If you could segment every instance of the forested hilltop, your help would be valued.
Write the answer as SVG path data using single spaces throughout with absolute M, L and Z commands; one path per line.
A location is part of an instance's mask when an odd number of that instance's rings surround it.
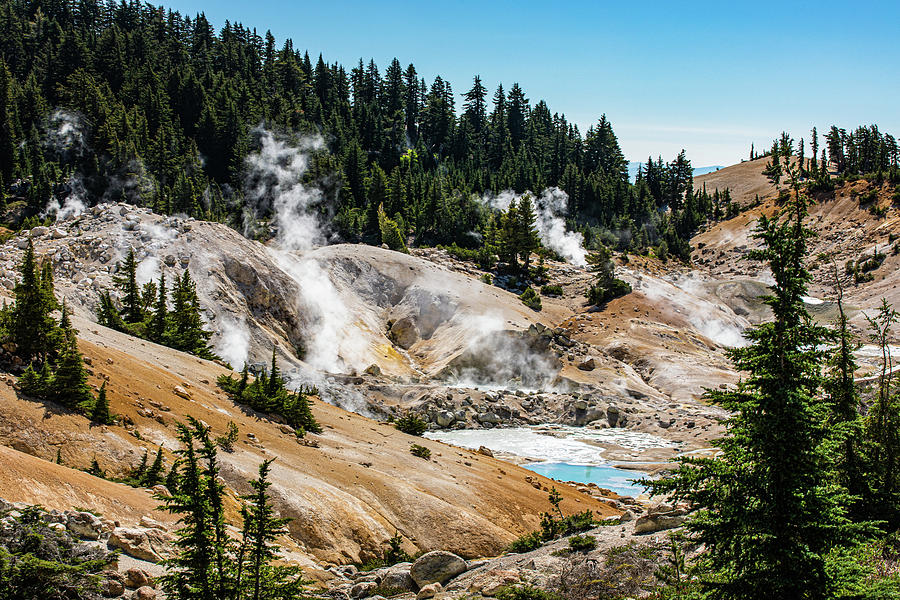
M 588 248 L 603 242 L 640 251 L 665 240 L 673 252 L 687 256 L 686 238 L 713 210 L 711 199 L 684 193 L 691 188 L 691 165 L 683 153 L 670 163 L 654 162 L 636 185 L 629 184 L 626 162 L 610 123 L 603 115 L 585 134 L 541 100 L 533 105 L 517 83 L 488 92 L 478 76 L 459 102 L 449 83 L 437 76 L 429 86 L 412 64 L 405 67 L 396 59 L 382 73 L 373 61 L 348 69 L 297 49 L 290 39 L 280 43 L 273 37 L 228 21 L 218 34 L 202 13 L 194 18 L 139 2 L 58 1 L 2 1 L 0 12 L 0 186 L 13 209 L 6 217 L 13 226 L 74 194 L 87 203 L 124 199 L 164 213 L 180 213 L 240 225 L 246 186 L 246 156 L 259 146 L 259 127 L 295 135 L 321 134 L 325 149 L 315 154 L 306 177 L 325 193 L 320 209 L 332 216 L 335 230 L 346 240 L 379 241 L 378 206 L 417 244 L 479 245 L 476 236 L 488 226 L 488 212 L 476 199 L 487 192 L 541 190 L 556 185 L 567 193 L 569 225 L 584 232 Z

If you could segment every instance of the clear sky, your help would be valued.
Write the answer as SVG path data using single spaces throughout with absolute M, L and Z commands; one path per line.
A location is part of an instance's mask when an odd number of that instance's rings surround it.
M 845 128 L 874 123 L 896 136 L 900 129 L 900 1 L 840 0 L 761 2 L 607 2 L 456 1 L 348 0 L 304 1 L 171 0 L 164 5 L 189 15 L 202 11 L 218 30 L 227 19 L 264 32 L 269 28 L 280 44 L 289 36 L 315 60 L 320 52 L 327 62 L 339 62 L 350 68 L 360 59 L 374 59 L 382 71 L 395 56 L 405 66 L 411 61 L 429 84 L 436 74 L 445 77 L 458 95 L 470 88 L 472 77 L 478 73 L 491 94 L 501 81 L 505 88 L 518 81 L 531 101 L 546 100 L 552 111 L 564 113 L 584 131 L 604 112 L 610 118 L 628 160 L 643 160 L 650 155 L 671 159 L 683 147 L 695 166 L 731 164 L 748 155 L 751 142 L 764 149 L 784 128 L 796 138 L 807 137 L 813 124 L 822 130 L 834 123 Z

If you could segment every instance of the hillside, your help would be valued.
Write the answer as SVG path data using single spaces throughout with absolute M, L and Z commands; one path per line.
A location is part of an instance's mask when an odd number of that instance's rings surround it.
M 534 473 L 489 457 L 402 434 L 392 426 L 316 401 L 313 410 L 325 432 L 299 440 L 283 427 L 237 407 L 212 383 L 225 368 L 76 319 L 75 324 L 82 332 L 79 345 L 92 366 L 94 383 L 107 378 L 112 410 L 134 425 L 94 427 L 83 417 L 23 398 L 9 384 L 0 387 L 0 444 L 51 462 L 59 448 L 65 465 L 85 469 L 93 456 L 111 474 L 123 474 L 136 465 L 143 451 L 164 445 L 168 465 L 176 445 L 174 423 L 189 414 L 207 423 L 216 436 L 224 433 L 229 420 L 237 424 L 241 435 L 234 454 L 222 453 L 223 473 L 230 495 L 247 492 L 246 483 L 262 460 L 275 457 L 272 492 L 278 509 L 292 520 L 291 534 L 304 553 L 320 561 L 342 563 L 378 557 L 386 540 L 399 530 L 409 550 L 447 549 L 471 557 L 495 554 L 516 536 L 537 526 L 539 512 L 547 509 L 546 493 L 525 480 Z M 106 517 L 134 523 L 142 515 L 153 515 L 157 502 L 147 493 L 32 458 L 33 468 L 14 467 L 20 455 L 12 450 L 0 453 L 5 481 L 3 496 L 7 501 L 38 502 L 50 507 L 96 506 Z M 612 514 L 610 506 L 565 487 L 563 507 Z M 430 448 L 434 456 L 430 462 L 410 455 L 409 446 L 414 441 Z M 187 392 L 188 399 L 175 394 L 176 386 Z

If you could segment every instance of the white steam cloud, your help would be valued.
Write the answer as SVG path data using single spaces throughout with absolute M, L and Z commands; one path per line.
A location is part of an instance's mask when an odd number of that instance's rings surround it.
M 329 372 L 338 373 L 364 368 L 367 348 L 357 328 L 353 314 L 323 267 L 315 258 L 302 254 L 327 242 L 328 237 L 318 217 L 325 198 L 320 190 L 304 185 L 302 179 L 309 166 L 309 154 L 323 147 L 321 137 L 294 139 L 282 138 L 265 129 L 256 129 L 261 148 L 246 158 L 248 175 L 245 184 L 245 196 L 255 212 L 246 216 L 254 221 L 258 215 L 272 214 L 272 222 L 276 229 L 276 248 L 271 248 L 276 263 L 299 284 L 298 313 L 304 315 L 308 324 L 307 353 L 304 359 L 310 366 Z M 245 229 L 251 230 L 254 226 L 245 219 Z
M 587 252 L 584 247 L 584 240 L 581 233 L 567 230 L 564 218 L 568 205 L 568 195 L 562 190 L 556 187 L 546 188 L 539 196 L 529 192 L 525 192 L 532 196 L 536 215 L 536 228 L 542 243 L 574 265 L 583 267 L 587 266 L 586 256 Z M 479 200 L 484 204 L 498 210 L 506 210 L 513 201 L 518 202 L 522 195 L 518 195 L 509 189 L 495 196 L 491 195 L 484 196 Z
M 250 334 L 244 318 L 237 319 L 230 317 L 223 317 L 219 322 L 218 331 L 219 335 L 214 345 L 214 352 L 236 369 L 242 368 L 249 358 Z
M 271 211 L 277 232 L 279 247 L 289 251 L 308 250 L 327 241 L 315 209 L 324 199 L 320 190 L 305 186 L 301 180 L 309 165 L 309 152 L 321 149 L 324 145 L 320 136 L 298 139 L 292 144 L 290 140 L 277 138 L 273 133 L 262 129 L 256 129 L 260 143 L 260 150 L 249 155 L 245 161 L 248 168 L 245 189 L 245 197 L 255 210 L 255 214 L 246 216 L 252 218 Z M 245 217 L 245 229 L 250 229 L 250 224 Z

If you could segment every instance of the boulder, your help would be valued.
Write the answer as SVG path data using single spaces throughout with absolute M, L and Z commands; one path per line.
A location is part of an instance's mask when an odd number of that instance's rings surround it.
M 513 569 L 492 569 L 475 577 L 472 581 L 468 591 L 475 593 L 479 593 L 483 596 L 493 597 L 503 588 L 518 583 L 521 578 L 520 571 Z
M 399 563 L 387 568 L 383 573 L 380 587 L 385 590 L 401 590 L 405 592 L 415 592 L 418 588 L 411 576 L 410 571 L 412 563 L 406 562 Z
M 156 600 L 157 596 L 156 590 L 148 586 L 144 586 L 139 588 L 133 592 L 131 596 L 132 600 Z
M 408 349 L 418 341 L 419 337 L 419 333 L 416 324 L 411 317 L 404 317 L 394 322 L 388 332 L 388 336 L 394 344 L 404 349 Z
M 422 587 L 417 594 L 416 599 L 419 600 L 424 600 L 432 598 L 437 594 L 442 591 L 442 584 L 435 582 Z
M 487 447 L 482 445 L 478 448 L 477 453 L 485 456 L 492 457 L 494 456 L 492 450 Z
M 443 584 L 467 570 L 466 562 L 458 556 L 452 553 L 438 550 L 426 553 L 415 561 L 411 567 L 410 574 L 415 583 L 421 588 L 435 582 Z
M 132 557 L 153 562 L 158 562 L 170 554 L 170 545 L 174 540 L 173 536 L 163 531 L 155 529 L 117 527 L 111 533 L 108 543 L 110 547 L 115 548 Z
M 102 578 L 100 585 L 100 591 L 103 596 L 109 598 L 113 598 L 120 597 L 125 591 L 122 575 L 115 571 L 105 571 L 101 573 Z
M 593 357 L 589 357 L 582 361 L 577 365 L 579 370 L 586 371 L 591 371 L 595 369 L 596 365 L 595 359 Z
M 150 529 L 156 529 L 164 531 L 168 531 L 168 529 L 165 525 L 160 522 L 153 519 L 145 515 L 141 517 L 140 522 L 140 526 Z
M 96 516 L 87 512 L 73 512 L 68 514 L 66 528 L 73 534 L 86 539 L 95 540 L 99 539 L 101 533 L 103 528 L 102 521 Z
M 635 535 L 650 533 L 671 529 L 681 526 L 684 522 L 686 517 L 683 511 L 671 511 L 662 513 L 652 513 L 639 517 L 635 522 L 635 526 L 634 531 Z
M 437 414 L 435 418 L 435 422 L 438 426 L 443 427 L 449 427 L 455 420 L 455 416 L 452 412 L 448 411 L 442 411 Z
M 190 394 L 181 386 L 176 385 L 173 389 L 173 392 L 175 395 L 184 399 L 190 400 L 191 398 Z
M 366 598 L 372 596 L 375 591 L 378 587 L 378 583 L 374 581 L 363 581 L 352 586 L 350 590 L 350 596 L 353 598 Z
M 138 588 L 146 586 L 154 587 L 151 584 L 152 578 L 145 570 L 134 567 L 129 569 L 125 572 L 124 581 L 125 586 L 129 588 Z

